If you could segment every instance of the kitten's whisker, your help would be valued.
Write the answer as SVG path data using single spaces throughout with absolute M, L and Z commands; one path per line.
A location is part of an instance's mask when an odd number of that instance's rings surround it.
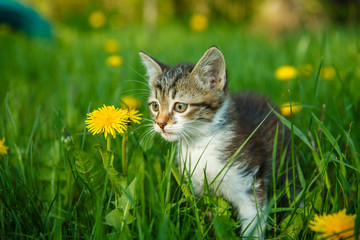
M 188 134 L 184 131 L 180 133 L 181 139 L 184 140 L 186 145 L 189 146 L 189 142 L 190 136 L 188 136 Z
M 146 124 L 143 126 L 148 127 L 146 130 L 146 132 L 151 131 L 155 131 L 152 124 Z
M 149 128 L 153 127 L 153 124 L 143 124 L 141 125 L 135 129 Z
M 149 140 L 154 141 L 155 137 L 159 136 L 157 135 L 159 134 L 155 131 L 152 131 L 152 133 L 151 138 L 148 139 L 148 143 L 149 142 L 151 141 Z M 161 143 L 164 143 L 166 141 L 162 138 L 159 139 L 161 139 Z
M 195 126 L 193 126 L 189 124 L 190 125 L 187 125 L 185 129 L 187 129 L 183 132 L 185 132 L 187 137 L 189 141 L 193 138 L 196 138 L 201 137 L 200 130 L 201 129 Z
M 141 124 L 144 126 L 152 127 L 153 126 L 153 122 L 145 119 L 142 120 L 146 120 Z
M 150 128 L 145 131 L 145 132 L 141 137 L 140 144 L 143 144 L 146 148 L 148 145 L 149 140 L 153 138 L 154 137 L 156 133 L 154 129 L 152 128 Z
M 128 64 L 126 62 L 126 66 L 136 73 L 138 75 L 145 80 L 147 80 L 145 76 L 138 72 Z
M 148 122 L 154 123 L 154 120 L 152 119 L 146 118 L 144 118 L 142 119 Z
M 146 89 L 138 88 L 133 88 L 131 89 L 125 89 L 122 91 L 120 92 L 138 92 L 148 93 L 152 92 Z
M 146 83 L 138 80 L 133 79 L 129 79 L 124 81 L 125 82 L 134 82 L 139 83 L 145 86 L 147 87 L 145 88 L 149 88 L 149 84 L 148 86 L 147 81 Z
M 151 92 L 151 90 L 147 88 L 131 88 L 130 90 L 129 88 L 129 92 L 131 90 L 139 90 L 149 92 Z
M 150 92 L 142 89 L 132 89 L 130 90 L 120 91 L 121 96 L 122 95 L 126 94 L 127 95 L 138 96 L 142 95 L 140 96 L 146 96 L 146 98 L 149 94 L 150 96 Z
M 142 92 L 144 93 L 137 91 L 139 90 L 126 90 L 128 91 L 123 91 L 119 92 L 120 95 L 124 95 L 131 96 L 137 98 L 141 98 L 142 103 L 143 102 L 147 102 L 147 99 L 150 94 L 151 93 L 146 92 Z

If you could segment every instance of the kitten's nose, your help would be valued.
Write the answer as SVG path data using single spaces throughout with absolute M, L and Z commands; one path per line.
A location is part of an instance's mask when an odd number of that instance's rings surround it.
M 163 131 L 164 129 L 164 128 L 167 124 L 168 123 L 162 122 L 157 122 L 157 124 Z

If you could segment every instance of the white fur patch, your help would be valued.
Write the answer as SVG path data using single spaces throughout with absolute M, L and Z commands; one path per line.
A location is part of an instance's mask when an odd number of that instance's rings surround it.
M 244 236 L 253 232 L 253 237 L 261 237 L 264 229 L 264 221 L 261 221 L 260 228 L 255 229 L 257 222 L 257 216 L 259 211 L 256 207 L 254 196 L 248 193 L 252 191 L 253 187 L 257 187 L 253 177 L 256 173 L 258 169 L 254 169 L 253 174 L 245 174 L 241 164 L 237 163 L 234 165 L 231 163 L 222 171 L 229 159 L 224 159 L 223 149 L 227 147 L 234 134 L 231 130 L 231 127 L 226 125 L 221 129 L 212 132 L 214 128 L 213 124 L 218 124 L 224 121 L 224 114 L 227 110 L 228 102 L 225 102 L 223 106 L 215 115 L 213 123 L 202 125 L 203 137 L 198 138 L 190 143 L 182 141 L 179 142 L 179 165 L 180 171 L 190 174 L 194 190 L 197 195 L 204 194 L 204 182 L 207 178 L 207 187 L 214 181 L 210 190 L 230 201 L 237 210 L 242 223 L 242 230 L 247 229 Z

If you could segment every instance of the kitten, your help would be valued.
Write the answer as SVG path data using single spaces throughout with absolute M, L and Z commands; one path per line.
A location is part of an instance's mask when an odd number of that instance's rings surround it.
M 180 170 L 191 174 L 191 180 L 195 193 L 201 195 L 204 191 L 204 179 L 208 180 L 207 187 L 215 179 L 211 189 L 231 202 L 236 209 L 242 224 L 243 236 L 263 239 L 265 230 L 265 215 L 263 211 L 266 204 L 266 189 L 269 182 L 272 170 L 272 153 L 276 128 L 279 123 L 279 136 L 282 136 L 282 127 L 276 116 L 272 114 L 268 99 L 253 93 L 245 93 L 234 95 L 229 94 L 224 57 L 218 48 L 210 47 L 196 64 L 179 64 L 175 66 L 168 66 L 156 60 L 144 52 L 139 52 L 143 63 L 146 68 L 151 92 L 149 98 L 149 103 L 150 112 L 154 121 L 154 128 L 166 141 L 178 141 Z M 249 136 L 260 124 L 259 128 L 230 163 L 226 165 L 240 147 Z M 223 173 L 216 177 L 224 167 Z

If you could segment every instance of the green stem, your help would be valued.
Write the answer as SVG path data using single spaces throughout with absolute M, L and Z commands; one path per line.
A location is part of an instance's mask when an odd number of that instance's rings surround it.
M 107 139 L 107 151 L 110 152 L 111 152 L 111 140 L 109 136 L 105 139 Z
M 127 166 L 126 151 L 126 137 L 127 139 L 126 133 L 124 133 L 122 141 L 122 166 L 124 175 L 126 175 L 127 171 Z

